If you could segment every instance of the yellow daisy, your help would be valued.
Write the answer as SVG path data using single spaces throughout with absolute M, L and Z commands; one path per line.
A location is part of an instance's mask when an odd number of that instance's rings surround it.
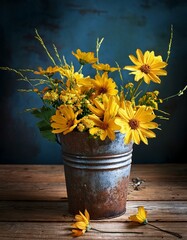
M 179 233 L 171 231 L 166 230 L 159 227 L 148 222 L 147 216 L 147 212 L 144 207 L 145 206 L 139 206 L 138 209 L 138 213 L 135 215 L 131 215 L 129 218 L 130 221 L 137 222 L 141 224 L 148 224 L 150 226 L 154 227 L 156 229 L 161 231 L 172 235 L 176 237 L 181 239 L 182 237 Z
M 137 222 L 143 224 L 141 223 L 146 224 L 148 223 L 147 216 L 147 212 L 144 208 L 143 206 L 139 206 L 138 209 L 138 213 L 136 215 L 132 215 L 129 217 L 129 221 L 130 220 L 134 222 Z
M 102 94 L 104 95 L 98 96 L 98 97 L 93 99 L 90 103 L 89 105 L 88 103 L 88 107 L 91 112 L 101 118 L 103 118 L 104 113 L 108 105 L 109 99 L 107 95 L 106 94 Z
M 154 51 L 147 51 L 143 54 L 141 50 L 139 49 L 136 50 L 137 58 L 135 56 L 131 55 L 129 55 L 130 60 L 136 65 L 134 66 L 125 66 L 124 69 L 132 71 L 130 74 L 134 74 L 135 76 L 135 81 L 139 81 L 140 79 L 144 78 L 144 81 L 148 84 L 152 81 L 156 83 L 160 83 L 161 81 L 159 77 L 157 76 L 165 76 L 167 75 L 167 71 L 162 68 L 165 68 L 167 65 L 167 63 L 163 61 L 161 56 L 155 56 L 155 55 Z
M 142 141 L 146 144 L 148 144 L 148 142 L 147 138 L 152 138 L 156 137 L 156 134 L 149 129 L 153 129 L 158 128 L 158 124 L 154 122 L 151 121 L 156 118 L 156 116 L 153 112 L 152 108 L 144 106 L 145 105 L 141 106 L 136 110 L 134 110 L 131 102 L 127 102 L 124 108 L 120 108 L 118 111 L 119 116 L 120 117 L 116 118 L 115 123 L 122 127 L 121 128 L 120 132 L 121 131 L 125 136 L 124 140 L 125 144 L 130 144 L 128 143 L 133 142 L 136 144 L 140 144 L 140 141 Z
M 113 95 L 117 95 L 118 92 L 116 83 L 115 82 L 112 78 L 108 78 L 108 74 L 109 73 L 105 72 L 100 76 L 99 74 L 96 75 L 94 80 L 92 81 L 94 90 L 95 90 L 96 96 L 102 94 Z
M 90 230 L 91 229 L 90 222 L 90 216 L 87 210 L 85 210 L 84 214 L 80 211 L 79 210 L 79 214 L 75 215 L 75 220 L 77 221 L 73 224 L 72 225 L 72 233 L 73 237 L 77 237 L 83 235 L 85 232 Z
M 105 137 L 109 137 L 109 139 L 113 141 L 115 138 L 115 131 L 119 130 L 121 128 L 115 123 L 115 119 L 110 117 L 108 113 L 109 112 L 105 112 L 104 118 L 103 121 L 98 117 L 95 115 L 91 115 L 90 118 L 95 124 L 96 126 L 90 129 L 89 132 L 91 135 L 95 136 L 99 136 L 102 141 L 103 141 L 107 138 Z
M 83 52 L 79 49 L 78 48 L 75 54 L 72 50 L 72 54 L 77 58 L 81 65 L 88 64 L 86 63 L 92 64 L 96 62 L 97 60 L 98 59 L 94 57 L 94 52 Z
M 118 70 L 119 72 L 120 68 L 112 67 L 111 68 L 109 64 L 98 63 L 100 64 L 94 64 L 91 66 L 97 70 L 99 70 L 107 72 L 113 72 Z
M 80 112 L 81 111 L 76 111 L 78 112 L 74 113 L 72 108 L 69 106 L 62 105 L 56 110 L 56 114 L 51 117 L 51 122 L 52 120 L 51 127 L 53 128 L 52 133 L 56 133 L 55 134 L 59 133 L 63 133 L 64 135 L 68 133 L 73 131 L 77 126 L 77 125 L 80 121 L 81 120 L 77 120 L 77 117 Z
M 58 66 L 52 67 L 50 66 L 46 68 L 48 69 L 44 70 L 42 67 L 38 67 L 38 71 L 34 71 L 34 74 L 42 75 L 46 75 L 50 76 L 59 71 L 59 67 Z
M 105 140 L 108 136 L 110 140 L 114 140 L 115 138 L 115 131 L 119 130 L 120 128 L 120 126 L 115 123 L 115 119 L 118 111 L 119 105 L 115 102 L 113 97 L 110 97 L 109 102 L 108 100 L 108 105 L 103 113 L 103 118 L 101 118 L 98 116 L 94 114 L 89 116 L 90 119 L 94 122 L 95 126 L 92 128 L 90 128 L 89 133 L 94 136 L 99 136 L 101 140 Z

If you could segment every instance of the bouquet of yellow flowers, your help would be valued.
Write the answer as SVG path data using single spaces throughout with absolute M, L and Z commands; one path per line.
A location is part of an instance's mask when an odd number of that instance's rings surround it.
M 26 92 L 34 92 L 42 100 L 42 106 L 38 108 L 27 109 L 39 119 L 38 126 L 43 136 L 51 140 L 55 140 L 57 134 L 62 133 L 65 135 L 73 131 L 89 132 L 90 136 L 104 140 L 108 137 L 112 142 L 115 138 L 115 132 L 118 131 L 125 134 L 124 143 L 127 144 L 131 142 L 138 144 L 142 141 L 148 145 L 148 138 L 153 138 L 157 135 L 151 130 L 159 129 L 159 125 L 156 121 L 157 118 L 167 119 L 167 113 L 160 109 L 160 105 L 165 101 L 159 97 L 159 90 L 147 91 L 143 90 L 153 82 L 157 84 L 161 83 L 160 76 L 167 76 L 166 68 L 168 64 L 173 32 L 171 32 L 167 58 L 164 62 L 161 55 L 156 56 L 154 51 L 145 51 L 144 53 L 139 49 L 136 50 L 136 56 L 128 55 L 134 65 L 121 67 L 116 63 L 116 67 L 112 66 L 100 59 L 99 52 L 103 39 L 97 39 L 95 52 L 84 52 L 79 49 L 71 52 L 75 58 L 79 63 L 79 69 L 76 71 L 74 63 L 67 63 L 65 57 L 61 58 L 55 45 L 54 44 L 55 58 L 51 55 L 37 30 L 35 30 L 36 38 L 41 44 L 52 63 L 52 66 L 48 66 L 44 68 L 40 67 L 36 70 L 28 69 L 21 69 L 17 70 L 9 67 L 1 67 L 1 69 L 13 71 L 20 76 L 19 80 L 27 81 L 32 88 L 26 89 L 19 89 L 19 91 Z M 129 70 L 134 77 L 134 81 L 124 81 L 123 76 L 123 70 Z M 95 73 L 92 75 L 85 75 L 84 70 L 87 66 L 94 69 Z M 121 83 L 118 85 L 112 75 L 116 70 L 119 74 L 119 79 Z M 186 87 L 173 96 L 183 94 Z M 36 77 L 29 77 L 32 73 Z

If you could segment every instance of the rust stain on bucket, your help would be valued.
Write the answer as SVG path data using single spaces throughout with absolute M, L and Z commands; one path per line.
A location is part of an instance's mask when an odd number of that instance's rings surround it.
M 62 151 L 64 162 L 67 192 L 68 196 L 69 212 L 73 214 L 77 214 L 79 210 L 83 212 L 86 208 L 91 215 L 91 219 L 99 219 L 116 217 L 122 214 L 126 211 L 126 204 L 130 171 L 132 158 L 132 144 L 124 145 L 123 139 L 124 135 L 117 133 L 115 142 L 108 139 L 104 141 L 89 138 L 87 133 L 72 132 L 72 136 L 68 136 L 69 134 L 65 136 L 61 135 Z

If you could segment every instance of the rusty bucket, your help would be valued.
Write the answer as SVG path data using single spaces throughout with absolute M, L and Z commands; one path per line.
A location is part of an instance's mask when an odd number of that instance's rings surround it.
M 88 133 L 84 132 L 84 133 L 74 131 L 66 135 L 60 134 L 60 139 L 62 147 L 62 152 L 64 163 L 66 183 L 68 198 L 69 212 L 74 215 L 81 211 L 87 209 L 91 216 L 91 219 L 100 219 L 116 217 L 125 213 L 130 170 L 131 169 L 132 153 L 133 148 L 132 144 L 126 145 L 124 143 L 124 135 L 118 132 L 116 134 L 116 139 L 112 141 L 108 139 L 102 141 L 99 139 L 94 139 L 89 137 Z

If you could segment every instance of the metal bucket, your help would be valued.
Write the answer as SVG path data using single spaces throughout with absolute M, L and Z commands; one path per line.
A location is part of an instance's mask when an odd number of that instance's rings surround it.
M 76 214 L 80 211 L 87 209 L 91 216 L 91 219 L 100 219 L 116 217 L 123 214 L 126 210 L 126 204 L 130 170 L 131 169 L 132 153 L 133 148 L 132 144 L 124 145 L 124 135 L 118 132 L 116 134 L 116 138 L 113 142 L 107 138 L 104 142 L 99 139 L 94 139 L 89 137 L 88 133 L 83 133 L 74 131 L 66 135 L 60 134 L 64 164 L 67 192 L 68 196 L 69 212 L 72 214 Z

